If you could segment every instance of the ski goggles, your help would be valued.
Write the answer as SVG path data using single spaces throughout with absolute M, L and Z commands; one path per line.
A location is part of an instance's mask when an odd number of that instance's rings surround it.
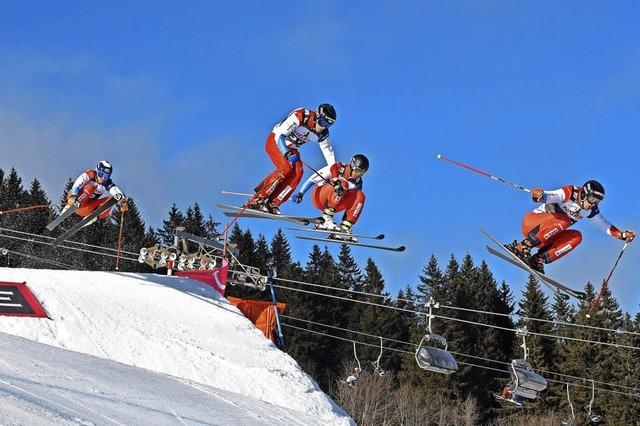
M 105 171 L 98 170 L 96 173 L 97 177 L 99 177 L 105 180 L 108 180 L 112 174 Z
M 333 125 L 335 121 L 331 119 L 323 117 L 318 117 L 318 119 L 317 121 L 319 125 L 325 128 L 328 128 Z
M 587 194 L 585 198 L 588 203 L 592 205 L 596 205 L 600 203 L 602 200 L 602 199 L 594 194 Z
M 351 166 L 351 174 L 357 177 L 363 176 L 367 171 L 367 170 L 362 168 L 356 167 Z

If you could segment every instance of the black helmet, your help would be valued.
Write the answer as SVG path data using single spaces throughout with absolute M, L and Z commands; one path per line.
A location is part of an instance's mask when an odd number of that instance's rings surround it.
M 350 164 L 351 172 L 358 171 L 360 176 L 364 175 L 368 171 L 369 167 L 369 162 L 368 158 L 364 155 L 360 154 L 357 154 L 352 157 Z
M 593 180 L 589 180 L 584 183 L 582 187 L 582 191 L 583 199 L 587 200 L 591 204 L 598 204 L 604 199 L 605 193 L 604 187 L 597 181 Z
M 335 109 L 332 105 L 327 103 L 324 103 L 319 106 L 317 110 L 318 122 L 323 127 L 327 128 L 334 124 L 336 120 L 336 113 Z

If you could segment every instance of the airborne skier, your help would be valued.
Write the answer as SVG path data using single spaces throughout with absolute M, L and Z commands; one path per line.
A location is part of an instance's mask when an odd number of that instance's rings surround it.
M 544 264 L 548 264 L 557 260 L 577 247 L 583 241 L 580 231 L 567 229 L 582 218 L 587 218 L 605 232 L 613 237 L 630 243 L 635 237 L 635 232 L 631 230 L 621 231 L 605 219 L 600 212 L 599 205 L 604 198 L 605 192 L 604 187 L 598 182 L 594 180 L 589 180 L 579 187 L 570 184 L 554 191 L 545 191 L 541 188 L 533 188 L 530 193 L 533 201 L 544 203 L 526 214 L 522 223 L 522 233 L 525 238 L 520 242 L 515 241 L 510 244 L 505 244 L 506 248 L 527 263 L 535 270 L 544 273 Z M 537 252 L 532 255 L 531 250 L 537 247 Z
M 363 185 L 362 176 L 369 170 L 369 162 L 366 156 L 357 153 L 352 158 L 349 164 L 338 162 L 325 167 L 309 178 L 295 197 L 294 202 L 300 203 L 304 195 L 312 186 L 316 185 L 312 194 L 312 203 L 323 213 L 316 221 L 316 229 L 331 230 L 346 233 L 351 233 L 352 226 L 357 222 L 363 209 L 365 201 L 365 195 L 362 189 Z M 340 226 L 333 221 L 335 212 L 345 211 Z
M 335 163 L 335 158 L 329 137 L 329 127 L 336 122 L 336 111 L 332 105 L 326 103 L 319 105 L 316 111 L 300 108 L 294 110 L 281 122 L 277 124 L 267 138 L 265 148 L 267 153 L 276 167 L 255 189 L 254 195 L 247 207 L 253 209 L 274 214 L 280 214 L 279 206 L 290 198 L 291 194 L 295 191 L 303 176 L 303 169 L 298 148 L 308 142 L 318 142 L 328 165 Z
M 80 204 L 75 214 L 83 217 L 87 216 L 105 203 L 112 197 L 119 199 L 118 203 L 121 211 L 126 212 L 128 208 L 127 200 L 121 190 L 115 185 L 111 179 L 111 175 L 113 171 L 113 166 L 107 161 L 103 160 L 97 163 L 96 169 L 89 169 L 80 175 L 75 181 L 68 194 L 67 201 L 67 205 L 63 208 L 63 213 L 77 202 L 81 198 Z M 109 215 L 115 208 L 114 207 L 103 212 L 96 218 L 91 223 L 95 222 L 98 218 L 103 219 Z M 110 194 L 110 197 L 101 197 L 106 193 Z

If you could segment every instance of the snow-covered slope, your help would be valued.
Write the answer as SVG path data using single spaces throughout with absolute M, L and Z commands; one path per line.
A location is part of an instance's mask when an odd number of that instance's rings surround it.
M 210 396 L 199 396 L 207 401 L 222 398 L 239 407 L 237 422 L 233 420 L 233 410 L 226 409 L 221 419 L 213 424 L 246 423 L 247 410 L 241 407 L 256 407 L 256 422 L 294 424 L 350 424 L 352 420 L 319 389 L 314 381 L 302 371 L 294 360 L 280 351 L 269 341 L 233 306 L 211 289 L 187 279 L 149 274 L 136 274 L 15 269 L 0 268 L 0 281 L 26 281 L 32 291 L 42 303 L 52 319 L 0 317 L 0 332 L 22 337 L 37 342 L 137 367 L 181 379 L 163 378 L 164 382 L 146 371 L 129 372 L 142 389 L 148 373 L 149 380 L 197 389 Z M 6 392 L 13 380 L 39 383 L 36 372 L 16 364 L 21 356 L 11 351 L 12 345 L 0 344 L 0 359 L 14 359 L 10 367 L 0 366 L 4 383 L 0 389 Z M 113 389 L 108 382 L 98 382 L 97 391 L 116 395 L 115 399 L 127 401 L 127 386 Z M 29 361 L 37 364 L 39 359 L 47 368 L 56 369 L 46 349 L 34 350 Z M 84 357 L 89 365 L 112 370 L 115 363 L 100 363 L 91 357 Z M 261 408 L 270 404 L 284 408 L 261 412 Z M 93 393 L 91 389 L 80 387 L 75 391 L 82 393 Z M 73 377 L 83 376 L 88 368 L 76 371 Z M 172 385 L 167 385 L 167 392 L 157 392 L 161 395 L 172 394 Z M 32 375 L 26 378 L 23 373 L 11 374 L 12 368 Z M 179 413 L 181 406 L 175 402 L 171 409 Z M 245 404 L 236 404 L 229 394 L 237 394 L 234 399 Z M 43 385 L 59 389 L 59 384 Z M 57 380 L 64 381 L 64 372 Z M 287 420 L 285 413 L 293 413 Z

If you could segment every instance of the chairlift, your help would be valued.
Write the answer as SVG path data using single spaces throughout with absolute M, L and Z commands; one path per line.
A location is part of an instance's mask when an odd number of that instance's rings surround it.
M 380 362 L 383 352 L 383 339 L 380 335 L 380 352 L 376 361 L 372 363 L 374 367 L 374 373 L 379 375 L 380 377 L 384 377 L 386 373 L 380 366 Z
M 593 379 L 591 379 L 592 386 L 591 389 L 592 390 L 591 394 L 591 399 L 589 405 L 584 409 L 587 411 L 587 415 L 591 423 L 597 424 L 598 423 L 602 422 L 602 417 L 593 413 L 592 411 L 592 407 L 595 397 L 595 384 Z
M 346 382 L 350 387 L 355 387 L 356 382 L 359 380 L 361 372 L 361 365 L 359 360 L 357 356 L 356 348 L 356 344 L 354 340 L 353 343 L 353 350 L 355 359 L 357 363 L 357 367 L 355 367 L 353 373 L 346 378 Z
M 567 397 L 571 410 L 571 419 L 568 419 L 561 422 L 562 425 L 567 426 L 573 426 L 575 423 L 575 413 L 573 405 L 570 399 L 569 388 L 569 383 L 566 383 Z
M 448 345 L 445 338 L 432 332 L 431 321 L 435 316 L 431 313 L 433 308 L 439 308 L 439 304 L 431 297 L 426 305 L 429 311 L 426 315 L 427 319 L 427 329 L 428 333 L 422 338 L 416 349 L 415 356 L 416 361 L 419 367 L 425 370 L 445 374 L 452 374 L 458 370 L 457 364 L 453 356 L 447 350 Z M 443 349 L 436 345 L 444 347 Z
M 535 373 L 527 360 L 528 356 L 528 349 L 526 343 L 526 326 L 522 329 L 518 329 L 517 334 L 521 335 L 523 339 L 522 347 L 524 351 L 524 359 L 512 359 L 510 372 L 512 380 L 509 386 L 509 391 L 514 395 L 520 396 L 529 399 L 535 399 L 539 392 L 547 388 L 547 382 L 545 378 Z

